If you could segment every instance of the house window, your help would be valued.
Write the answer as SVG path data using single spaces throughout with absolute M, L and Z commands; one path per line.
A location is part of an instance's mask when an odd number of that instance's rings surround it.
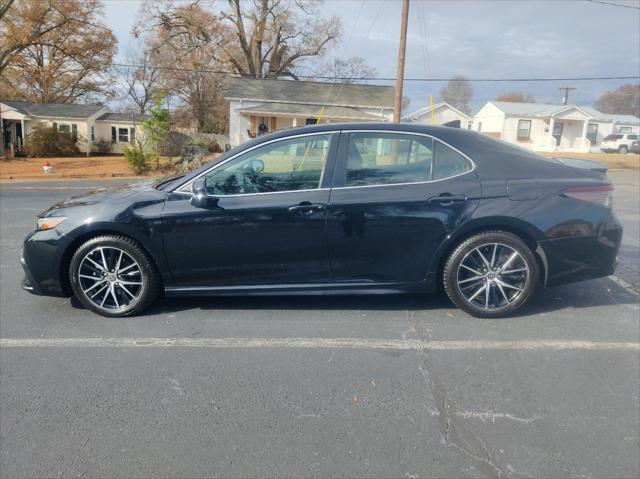
M 91 126 L 90 135 L 91 133 L 91 141 L 94 142 L 95 140 L 95 126 Z
M 529 138 L 530 136 L 531 124 L 531 120 L 518 120 L 517 137 L 518 138 Z
M 594 124 L 590 123 L 589 125 L 588 123 L 586 137 L 592 143 L 596 143 L 597 141 L 598 124 Z
M 111 129 L 111 135 L 112 143 L 117 143 L 117 128 L 114 126 L 112 126 Z
M 127 143 L 129 142 L 129 129 L 127 128 L 118 128 L 118 142 Z
M 620 127 L 619 129 L 619 133 L 626 134 L 633 132 L 631 127 Z
M 66 124 L 59 124 L 58 127 L 58 131 L 65 134 L 70 135 L 70 125 Z

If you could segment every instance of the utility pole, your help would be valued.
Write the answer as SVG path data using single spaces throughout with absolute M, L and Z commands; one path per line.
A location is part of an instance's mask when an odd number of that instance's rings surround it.
M 2 109 L 0 106 L 0 159 L 4 158 L 5 152 L 5 144 L 4 125 L 4 121 L 2 118 Z
M 393 123 L 399 123 L 401 117 L 404 71 L 407 31 L 409 7 L 409 0 L 403 0 L 402 11 L 402 15 L 399 50 L 397 66 L 395 100 L 393 118 Z
M 568 103 L 569 91 L 577 89 L 574 87 L 559 87 L 558 89 L 562 91 L 564 91 L 564 93 L 562 97 L 562 103 L 563 105 L 567 105 Z

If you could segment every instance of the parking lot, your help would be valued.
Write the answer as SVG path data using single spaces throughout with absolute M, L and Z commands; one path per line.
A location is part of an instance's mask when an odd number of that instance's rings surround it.
M 626 228 L 617 276 L 540 291 L 532 305 L 513 318 L 491 320 L 470 318 L 441 296 L 181 299 L 161 301 L 142 317 L 109 320 L 83 310 L 69 299 L 34 297 L 20 290 L 22 272 L 17 259 L 23 237 L 33 228 L 35 215 L 54 202 L 101 183 L 96 181 L 0 185 L 0 476 L 13 477 L 469 477 L 634 478 L 640 476 L 640 172 L 616 171 L 609 173 L 616 186 L 616 211 Z

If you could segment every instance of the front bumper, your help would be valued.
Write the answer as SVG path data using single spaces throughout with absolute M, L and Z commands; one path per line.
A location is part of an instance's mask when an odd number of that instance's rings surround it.
M 47 231 L 40 231 L 32 233 L 25 238 L 23 248 L 20 254 L 20 262 L 25 274 L 22 284 L 23 289 L 33 294 L 40 295 L 64 297 L 69 296 L 63 285 L 62 266 L 64 259 L 63 254 L 71 239 L 53 230 Z
M 39 286 L 34 280 L 24 258 L 23 250 L 21 250 L 20 255 L 20 263 L 23 269 L 25 275 L 21 283 L 22 289 L 33 294 L 38 295 L 43 295 Z

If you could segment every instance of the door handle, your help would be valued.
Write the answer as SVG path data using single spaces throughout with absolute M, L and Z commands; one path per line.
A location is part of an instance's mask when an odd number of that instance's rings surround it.
M 460 203 L 468 200 L 467 196 L 459 195 L 442 194 L 442 195 L 432 197 L 427 200 L 430 203 L 434 203 L 439 204 L 445 206 L 451 205 L 455 203 Z
M 292 213 L 296 213 L 308 215 L 313 213 L 317 211 L 322 211 L 326 209 L 326 205 L 321 203 L 302 202 L 301 204 L 290 206 L 287 210 Z

